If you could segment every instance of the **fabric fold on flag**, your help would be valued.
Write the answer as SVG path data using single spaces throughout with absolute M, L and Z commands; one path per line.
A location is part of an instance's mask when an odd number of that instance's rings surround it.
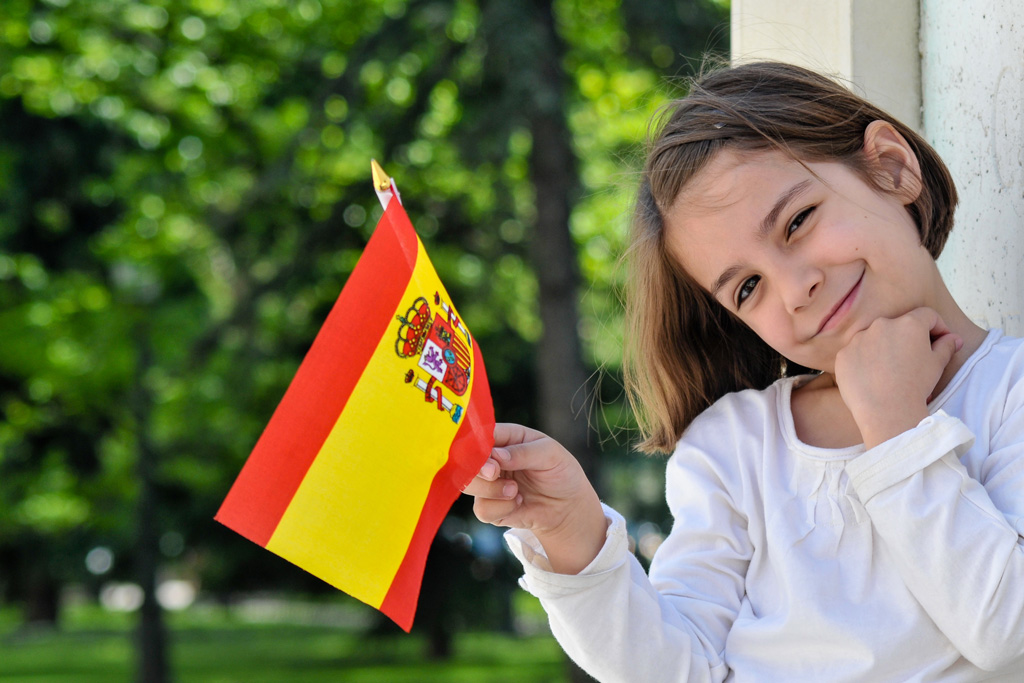
M 215 518 L 236 532 L 385 613 L 407 632 L 411 628 L 428 551 L 440 525 L 457 496 L 485 462 L 493 444 L 494 414 L 482 354 L 452 303 L 399 201 L 392 200 L 278 407 L 240 473 Z

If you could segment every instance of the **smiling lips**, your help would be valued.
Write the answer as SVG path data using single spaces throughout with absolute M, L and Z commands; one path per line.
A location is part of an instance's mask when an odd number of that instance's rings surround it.
M 842 300 L 839 301 L 836 305 L 823 320 L 816 334 L 820 334 L 835 327 L 850 310 L 858 294 L 863 277 L 863 272 L 855 284 Z

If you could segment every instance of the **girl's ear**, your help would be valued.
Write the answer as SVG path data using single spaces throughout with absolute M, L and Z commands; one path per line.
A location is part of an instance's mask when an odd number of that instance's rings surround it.
M 917 156 L 904 138 L 891 123 L 883 120 L 875 120 L 865 129 L 863 151 L 867 163 L 876 179 L 886 191 L 894 193 L 906 205 L 913 203 L 919 196 L 922 188 L 920 166 Z

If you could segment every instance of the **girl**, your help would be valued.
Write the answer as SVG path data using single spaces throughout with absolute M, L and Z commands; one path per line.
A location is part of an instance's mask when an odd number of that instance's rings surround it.
M 713 73 L 672 106 L 648 154 L 633 223 L 626 360 L 628 391 L 638 413 L 645 451 L 674 451 L 667 465 L 667 498 L 675 522 L 646 575 L 628 549 L 624 520 L 601 503 L 573 457 L 547 436 L 520 426 L 498 425 L 491 457 L 468 488 L 480 520 L 512 528 L 506 539 L 526 568 L 522 586 L 541 599 L 555 635 L 571 657 L 600 681 L 1024 681 L 1024 348 L 1021 341 L 976 327 L 952 299 L 934 263 L 952 226 L 956 192 L 946 167 L 921 136 L 823 76 L 792 66 L 761 62 Z

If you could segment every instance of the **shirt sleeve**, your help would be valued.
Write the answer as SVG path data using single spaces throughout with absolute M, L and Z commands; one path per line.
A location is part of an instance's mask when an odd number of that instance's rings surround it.
M 543 602 L 553 633 L 565 651 L 586 671 L 600 681 L 690 682 L 723 681 L 729 673 L 723 658 L 726 638 L 739 609 L 744 591 L 744 578 L 752 549 L 746 534 L 746 522 L 736 510 L 716 472 L 699 458 L 685 459 L 677 452 L 668 465 L 667 482 L 669 505 L 675 518 L 673 529 L 656 554 L 649 577 L 629 550 L 625 520 L 612 509 L 605 507 L 609 525 L 605 544 L 596 558 L 578 575 L 552 574 L 543 551 L 533 534 L 515 529 L 505 534 L 513 553 L 523 562 L 525 574 L 520 584 Z
M 1024 408 L 1011 413 L 993 436 L 980 479 L 973 478 L 960 459 L 973 445 L 974 435 L 960 420 L 939 411 L 908 431 L 864 453 L 846 467 L 852 485 L 871 518 L 876 534 L 894 559 L 905 584 L 932 619 L 968 661 L 985 670 L 999 670 L 1024 656 L 1024 435 Z

